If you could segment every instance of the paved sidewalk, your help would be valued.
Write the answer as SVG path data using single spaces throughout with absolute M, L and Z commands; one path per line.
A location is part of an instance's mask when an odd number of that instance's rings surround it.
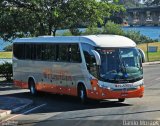
M 5 95 L 7 96 L 2 95 L 1 97 L 0 95 L 0 121 L 5 117 L 12 113 L 17 112 L 27 107 L 33 103 L 33 101 L 28 99 L 22 98 L 18 98 L 9 96 Z M 1 92 L 5 91 L 9 92 L 11 90 L 17 89 L 14 85 L 13 83 L 9 83 L 3 82 L 4 83 L 0 83 L 0 92 L 3 91 Z M 4 94 L 3 92 L 2 94 Z
M 0 120 L 10 114 L 21 110 L 32 104 L 34 102 L 31 100 L 22 98 L 18 98 L 7 96 L 0 96 Z

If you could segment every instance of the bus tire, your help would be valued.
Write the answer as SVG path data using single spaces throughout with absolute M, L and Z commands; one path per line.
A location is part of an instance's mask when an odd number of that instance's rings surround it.
M 78 86 L 78 98 L 79 98 L 81 103 L 83 104 L 87 103 L 87 95 L 85 86 L 81 84 L 81 85 Z
M 120 98 L 119 97 L 118 102 L 124 102 L 125 100 L 125 98 Z
M 36 95 L 37 93 L 36 86 L 35 88 L 35 83 L 33 79 L 29 79 L 29 87 L 31 95 Z

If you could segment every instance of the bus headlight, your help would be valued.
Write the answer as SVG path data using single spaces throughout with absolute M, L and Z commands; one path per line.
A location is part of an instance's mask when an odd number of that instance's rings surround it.
M 106 88 L 109 90 L 111 90 L 111 88 L 109 87 Z
M 140 89 L 141 87 L 142 86 L 138 86 L 137 89 Z
M 101 88 L 104 88 L 110 90 L 111 90 L 111 88 L 107 86 L 106 86 L 103 84 L 99 84 L 100 89 Z
M 98 89 L 95 87 L 93 87 L 93 90 L 96 91 Z

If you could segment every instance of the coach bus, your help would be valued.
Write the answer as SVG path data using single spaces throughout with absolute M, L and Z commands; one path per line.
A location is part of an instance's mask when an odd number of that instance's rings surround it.
M 71 36 L 67 37 L 61 36 L 57 37 L 47 36 L 43 36 L 32 38 L 20 38 L 15 40 L 13 44 L 13 72 L 14 84 L 19 87 L 24 88 L 30 89 L 30 93 L 34 95 L 39 91 L 52 93 L 57 94 L 61 94 L 74 96 L 78 96 L 82 103 L 89 99 L 101 100 L 106 99 L 116 99 L 120 102 L 124 102 L 126 98 L 139 98 L 143 96 L 144 90 L 143 70 L 142 65 L 142 58 L 141 54 L 136 46 L 135 42 L 128 38 L 122 36 L 114 35 L 89 35 L 87 36 Z

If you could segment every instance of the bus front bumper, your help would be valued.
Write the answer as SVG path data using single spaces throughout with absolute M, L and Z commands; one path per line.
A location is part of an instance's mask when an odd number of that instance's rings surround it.
M 98 90 L 88 90 L 87 93 L 88 98 L 100 100 L 105 99 L 112 99 L 127 98 L 136 98 L 140 97 L 139 98 L 143 97 L 144 91 L 144 86 L 142 85 L 143 86 L 138 86 L 140 87 L 133 90 L 127 89 L 116 90 L 112 90 L 100 87 L 96 89 Z

